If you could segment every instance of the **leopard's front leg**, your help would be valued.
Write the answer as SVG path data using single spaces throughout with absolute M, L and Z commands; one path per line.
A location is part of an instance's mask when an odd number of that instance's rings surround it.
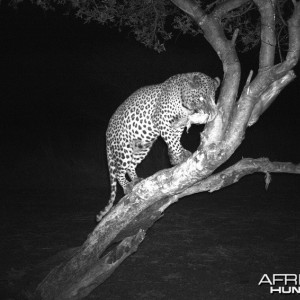
M 180 142 L 180 140 L 184 127 L 179 128 L 175 128 L 171 126 L 170 125 L 169 127 L 162 130 L 161 135 L 168 147 L 168 152 L 171 164 L 175 165 L 179 164 L 193 154 L 189 151 L 183 148 Z

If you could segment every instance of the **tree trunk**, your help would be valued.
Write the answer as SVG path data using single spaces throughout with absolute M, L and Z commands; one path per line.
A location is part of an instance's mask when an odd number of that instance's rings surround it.
M 219 21 L 225 14 L 245 3 L 249 0 L 229 0 L 216 7 L 211 14 L 206 15 L 194 0 L 172 0 L 173 3 L 193 18 L 203 31 L 206 38 L 218 54 L 223 63 L 224 75 L 222 86 L 218 102 L 218 115 L 213 121 L 207 124 L 201 135 L 201 142 L 196 152 L 182 163 L 172 168 L 160 171 L 135 185 L 131 193 L 122 198 L 101 221 L 83 244 L 71 258 L 54 268 L 38 286 L 35 292 L 36 299 L 81 299 L 87 295 L 96 287 L 109 277 L 125 258 L 135 251 L 144 238 L 146 230 L 159 218 L 168 206 L 184 196 L 204 191 L 213 191 L 236 182 L 242 177 L 253 172 L 266 172 L 266 187 L 269 182 L 269 172 L 284 172 L 300 174 L 300 165 L 293 165 L 289 163 L 270 162 L 266 159 L 245 159 L 223 171 L 217 174 L 211 175 L 215 169 L 221 165 L 231 156 L 242 141 L 247 127 L 253 125 L 285 86 L 296 77 L 292 69 L 299 59 L 300 41 L 300 2 L 294 2 L 294 12 L 289 21 L 289 51 L 284 62 L 274 65 L 275 42 L 274 1 L 254 0 L 259 10 L 263 25 L 261 31 L 261 44 L 258 73 L 252 81 L 252 71 L 238 101 L 237 99 L 238 89 L 240 81 L 240 64 L 235 51 L 235 40 L 239 31 L 236 30 L 231 40 L 227 39 Z

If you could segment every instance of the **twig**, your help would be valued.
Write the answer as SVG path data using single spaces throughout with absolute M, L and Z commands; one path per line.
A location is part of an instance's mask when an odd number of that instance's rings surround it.
M 231 43 L 234 47 L 239 31 L 238 27 L 236 30 L 235 28 L 235 30 L 232 37 Z
M 246 87 L 247 86 L 250 84 L 253 74 L 253 70 L 250 70 L 246 83 Z

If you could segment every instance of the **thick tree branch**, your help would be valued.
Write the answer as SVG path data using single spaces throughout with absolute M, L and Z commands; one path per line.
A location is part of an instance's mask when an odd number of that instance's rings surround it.
M 288 22 L 289 34 L 289 45 L 288 54 L 286 60 L 290 65 L 291 63 L 291 68 L 295 66 L 299 59 L 300 51 L 300 2 L 298 1 L 299 2 L 295 2 L 295 6 L 294 11 L 292 16 L 289 20 Z
M 276 0 L 253 0 L 258 7 L 261 17 L 261 42 L 259 62 L 259 72 L 263 71 L 273 66 L 274 62 L 276 44 L 275 23 L 275 4 Z
M 286 75 L 272 83 L 266 91 L 261 95 L 260 100 L 255 106 L 253 110 L 247 126 L 251 126 L 256 123 L 259 118 L 263 113 L 273 102 L 277 97 L 284 87 L 286 87 L 291 81 L 295 79 L 296 75 L 293 71 L 289 71 Z
M 270 173 L 281 173 L 300 174 L 300 164 L 296 165 L 291 163 L 281 162 L 271 162 L 266 158 L 251 159 L 253 158 L 244 158 L 237 163 L 230 167 L 199 182 L 187 189 L 183 192 L 177 195 L 179 199 L 180 198 L 197 193 L 204 192 L 213 192 L 220 189 L 235 183 L 239 181 L 243 177 L 257 172 Z
M 91 265 L 88 265 L 88 272 L 83 272 L 80 274 L 80 278 L 74 285 L 74 279 L 78 274 L 79 266 L 75 266 L 71 273 L 74 277 L 66 278 L 61 277 L 65 284 L 63 288 L 59 285 L 53 287 L 53 281 L 62 279 L 57 276 L 57 275 L 62 276 L 60 267 L 54 268 L 38 286 L 35 293 L 43 299 L 81 299 L 85 297 L 100 284 L 105 281 L 124 260 L 134 252 L 136 251 L 139 245 L 143 240 L 145 236 L 145 233 L 143 229 L 139 229 L 134 235 L 125 237 L 118 245 L 102 257 L 97 257 Z M 68 281 L 73 281 L 73 285 L 67 285 Z M 76 286 L 74 293 L 74 286 Z
M 213 16 L 220 19 L 224 16 L 229 12 L 239 7 L 248 2 L 253 1 L 251 0 L 228 0 L 221 3 L 216 7 L 212 13 Z
M 184 12 L 194 19 L 196 22 L 198 24 L 203 22 L 207 15 L 205 13 L 201 8 L 198 3 L 193 0 L 172 0 L 170 1 Z

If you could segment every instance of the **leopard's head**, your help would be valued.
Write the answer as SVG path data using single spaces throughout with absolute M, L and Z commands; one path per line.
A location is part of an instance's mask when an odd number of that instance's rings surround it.
M 217 76 L 215 79 L 203 74 L 189 74 L 186 79 L 182 84 L 181 89 L 181 95 L 182 103 L 183 107 L 189 111 L 189 114 L 198 114 L 200 120 L 204 121 L 200 123 L 206 123 L 214 119 L 217 113 L 217 107 L 215 101 L 215 93 L 220 84 L 220 80 Z

